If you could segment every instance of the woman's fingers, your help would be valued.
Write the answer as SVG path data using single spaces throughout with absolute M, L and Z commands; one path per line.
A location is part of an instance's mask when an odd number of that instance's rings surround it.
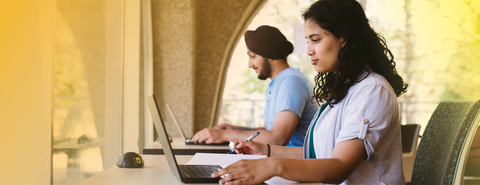
M 241 160 L 235 163 L 234 163 L 227 167 L 212 174 L 212 177 L 216 177 L 225 176 L 218 183 L 225 184 L 257 184 L 269 179 L 272 175 L 267 172 L 263 171 L 266 165 L 265 160 L 261 159 L 259 160 Z

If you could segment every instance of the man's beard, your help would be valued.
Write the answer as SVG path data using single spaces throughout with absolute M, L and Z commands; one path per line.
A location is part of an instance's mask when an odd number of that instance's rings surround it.
M 263 70 L 259 71 L 258 78 L 261 80 L 265 80 L 271 76 L 271 65 L 269 63 L 268 59 L 264 58 L 264 60 L 262 65 L 262 69 Z

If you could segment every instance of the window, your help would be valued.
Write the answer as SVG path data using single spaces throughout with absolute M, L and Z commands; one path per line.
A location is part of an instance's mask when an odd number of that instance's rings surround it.
M 263 111 L 265 103 L 265 95 L 266 89 L 271 79 L 263 80 L 259 80 L 256 73 L 252 69 L 248 68 L 248 60 L 247 51 L 243 35 L 238 43 L 231 59 L 227 75 L 219 120 L 219 123 L 229 123 L 235 125 L 250 127 L 264 127 Z M 296 24 L 303 28 L 303 22 L 301 16 L 300 11 L 315 1 L 311 0 L 299 0 L 291 1 L 269 0 L 251 22 L 247 29 L 253 30 L 262 25 L 268 25 L 276 27 L 285 35 L 290 42 L 295 45 L 299 44 L 294 42 L 294 32 L 293 25 Z M 292 68 L 296 68 L 309 77 L 313 83 L 313 78 L 316 73 L 314 69 L 310 66 L 309 57 L 302 51 L 295 51 L 288 57 L 287 61 Z M 302 40 L 300 44 L 307 44 Z M 303 35 L 303 29 L 301 34 Z
M 53 184 L 57 185 L 64 184 L 76 184 L 89 177 L 115 164 L 116 160 L 121 153 L 122 91 L 122 58 L 121 23 L 123 18 L 122 11 L 122 1 L 93 0 L 89 1 L 62 0 L 56 2 L 56 6 L 54 37 L 55 48 L 54 59 L 54 109 L 53 133 L 54 137 L 53 170 Z
M 358 0 L 364 5 L 366 14 L 371 26 L 379 33 L 385 37 L 388 46 L 395 58 L 397 69 L 400 74 L 409 85 L 407 92 L 399 98 L 402 117 L 402 124 L 417 123 L 422 125 L 422 133 L 432 113 L 441 100 L 475 100 L 480 98 L 480 55 L 479 51 L 480 33 L 480 1 L 423 0 L 393 0 L 389 1 L 375 0 Z M 270 80 L 262 81 L 257 79 L 254 71 L 248 68 L 248 59 L 246 53 L 246 47 L 242 36 L 237 46 L 230 62 L 219 121 L 244 126 L 263 126 L 263 107 L 266 87 Z M 294 25 L 304 24 L 300 13 L 315 1 L 311 0 L 297 0 L 291 1 L 269 0 L 252 21 L 247 29 L 252 30 L 261 25 L 269 25 L 277 27 L 296 47 L 299 43 L 294 38 Z M 309 58 L 305 53 L 295 52 L 288 57 L 288 61 L 291 67 L 297 68 L 313 80 L 315 72 L 309 63 Z

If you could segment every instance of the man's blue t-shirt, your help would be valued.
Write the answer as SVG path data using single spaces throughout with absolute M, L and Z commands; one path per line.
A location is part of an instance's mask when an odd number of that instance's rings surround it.
M 270 83 L 267 89 L 266 94 L 265 107 L 263 116 L 265 120 L 266 129 L 270 131 L 272 129 L 275 115 L 280 112 L 286 110 L 294 112 L 299 118 L 298 124 L 291 138 L 286 146 L 295 147 L 302 147 L 304 143 L 304 137 L 311 121 L 314 115 L 319 108 L 317 104 L 312 104 L 310 100 L 312 96 L 313 86 L 305 75 L 296 69 L 288 68 L 279 73 Z

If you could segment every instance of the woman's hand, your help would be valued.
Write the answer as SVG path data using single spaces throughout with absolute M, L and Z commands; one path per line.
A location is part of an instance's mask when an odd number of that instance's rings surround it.
M 241 141 L 236 141 L 234 144 L 235 147 L 237 147 L 237 153 L 240 154 L 262 155 L 267 155 L 268 151 L 268 147 L 264 144 L 252 141 L 245 141 L 247 142 Z
M 212 177 L 217 177 L 225 175 L 218 183 L 227 185 L 248 184 L 260 184 L 276 175 L 279 168 L 277 166 L 278 163 L 275 158 L 263 158 L 265 159 L 247 160 L 241 160 L 237 162 L 232 164 L 227 167 L 212 174 Z

